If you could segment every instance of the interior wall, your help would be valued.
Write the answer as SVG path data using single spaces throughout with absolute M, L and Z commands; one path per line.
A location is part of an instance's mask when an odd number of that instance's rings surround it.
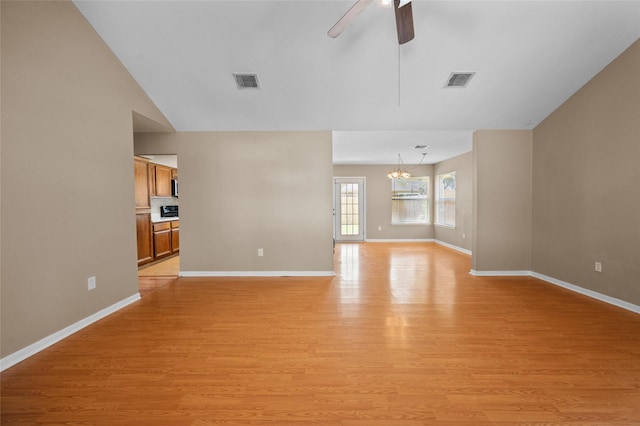
M 531 227 L 532 191 L 532 130 L 478 130 L 473 135 L 473 229 L 475 233 L 472 242 L 472 269 L 478 273 L 494 271 L 509 272 L 531 271 L 531 249 L 532 231 Z
M 365 240 L 417 240 L 432 239 L 434 236 L 432 224 L 426 225 L 391 225 L 391 184 L 387 174 L 398 165 L 333 165 L 333 177 L 365 177 L 365 198 Z M 407 166 L 413 176 L 429 176 L 432 188 L 433 178 L 433 165 L 421 165 L 419 166 Z M 433 220 L 433 207 L 430 214 Z
M 1 356 L 4 357 L 137 293 L 137 276 L 133 162 L 132 109 L 172 128 L 170 125 L 70 1 L 1 1 L 1 115 L 2 125 L 1 190 L 2 194 L 1 219 Z M 97 280 L 97 289 L 88 292 L 87 281 L 93 275 Z
M 640 40 L 636 42 L 539 125 L 534 131 L 533 170 L 533 242 L 532 265 L 535 272 L 613 297 L 640 305 L 640 193 Z M 602 262 L 602 272 L 595 272 L 595 261 Z
M 470 251 L 472 250 L 473 226 L 473 152 L 469 152 L 441 162 L 434 165 L 434 189 L 436 184 L 435 180 L 439 174 L 456 171 L 456 227 L 452 228 L 435 225 L 434 230 L 435 239 Z
M 180 199 L 181 271 L 191 273 L 231 273 L 293 271 L 299 274 L 314 273 L 329 275 L 333 273 L 332 229 L 332 147 L 331 132 L 180 132 L 172 134 L 135 133 L 135 154 L 177 154 L 179 159 Z M 263 249 L 264 257 L 257 256 L 259 247 Z
M 1 271 L 2 265 L 2 224 L 2 190 L 1 179 L 0 181 L 0 320 L 1 322 L 2 286 L 2 275 Z M 0 95 L 2 92 L 2 54 L 1 56 L 2 36 L 1 26 L 2 20 L 2 7 L 0 1 Z M 2 103 L 0 100 L 0 180 L 2 175 L 2 139 L 3 135 L 1 122 L 2 120 Z M 2 353 L 1 349 L 2 343 L 0 337 L 0 358 L 2 357 Z M 1 323 L 0 325 L 0 334 L 1 332 Z

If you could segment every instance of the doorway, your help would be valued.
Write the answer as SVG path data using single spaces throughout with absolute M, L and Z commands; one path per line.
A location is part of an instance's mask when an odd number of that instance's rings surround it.
M 362 242 L 365 238 L 365 216 L 364 212 L 365 200 L 365 177 L 340 177 L 334 179 L 334 238 L 336 242 Z
M 177 279 L 180 271 L 180 222 L 178 206 L 178 160 L 177 155 L 165 155 L 159 154 L 143 155 L 136 156 L 142 158 L 140 177 L 136 176 L 136 184 L 146 189 L 146 196 L 144 205 L 136 210 L 137 215 L 148 222 L 144 233 L 138 228 L 138 276 L 139 292 L 143 297 L 155 290 Z

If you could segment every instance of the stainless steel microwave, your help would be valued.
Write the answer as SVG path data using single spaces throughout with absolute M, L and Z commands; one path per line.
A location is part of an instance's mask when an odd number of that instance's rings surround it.
M 171 180 L 172 196 L 177 197 L 178 197 L 178 181 L 177 179 L 173 179 Z

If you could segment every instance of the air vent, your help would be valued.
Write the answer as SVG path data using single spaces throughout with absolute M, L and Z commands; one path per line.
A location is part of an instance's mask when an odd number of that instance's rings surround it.
M 447 83 L 445 87 L 450 87 L 463 88 L 467 86 L 469 81 L 475 74 L 475 72 L 466 72 L 464 73 L 451 73 L 448 79 Z
M 233 73 L 238 89 L 252 88 L 256 89 L 260 87 L 259 86 L 257 76 L 256 74 L 247 74 Z

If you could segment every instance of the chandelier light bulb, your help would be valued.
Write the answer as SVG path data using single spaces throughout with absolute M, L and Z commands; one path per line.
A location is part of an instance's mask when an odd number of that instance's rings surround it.
M 405 169 L 401 168 L 402 164 L 402 160 L 401 159 L 400 154 L 398 154 L 398 164 L 396 168 L 389 173 L 388 173 L 387 177 L 390 179 L 395 179 L 399 178 L 404 179 L 411 177 L 410 173 Z

